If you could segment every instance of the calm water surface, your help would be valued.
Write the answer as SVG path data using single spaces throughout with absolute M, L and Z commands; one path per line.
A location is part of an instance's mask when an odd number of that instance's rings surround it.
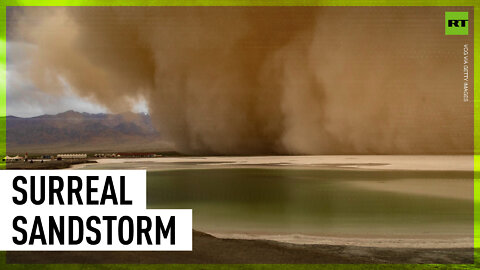
M 285 166 L 259 166 L 255 167 L 195 169 L 195 165 L 177 165 L 175 169 L 162 167 L 158 170 L 151 170 L 155 163 L 129 163 L 88 165 L 85 169 L 149 169 L 147 176 L 147 204 L 149 208 L 193 208 L 194 229 L 210 232 L 303 234 L 345 236 L 365 235 L 450 236 L 473 236 L 473 172 L 463 171 L 404 171 L 339 169 L 302 169 Z M 392 190 L 365 188 L 367 186 L 381 187 L 386 184 L 408 180 L 406 189 L 413 192 L 396 192 Z M 432 196 L 421 192 L 433 186 L 437 189 L 444 189 L 447 193 L 470 192 L 472 196 Z M 459 190 L 451 189 L 453 182 L 467 187 Z
M 417 179 L 418 183 L 428 180 L 442 186 L 447 179 L 467 179 L 472 176 L 469 172 L 381 171 L 315 170 L 260 168 L 240 168 L 236 169 L 217 169 L 158 171 L 148 173 L 147 203 L 149 208 L 193 208 L 196 229 L 208 231 L 319 234 L 343 235 L 348 234 L 404 234 L 408 235 L 443 234 L 449 235 L 460 234 L 471 234 L 473 221 L 473 204 L 471 200 L 382 191 L 365 189 L 353 184 L 357 181 L 372 181 L 381 184 L 387 181 L 396 181 L 402 179 Z

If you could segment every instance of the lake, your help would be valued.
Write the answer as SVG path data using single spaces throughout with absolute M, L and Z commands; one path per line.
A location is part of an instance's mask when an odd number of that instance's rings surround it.
M 192 208 L 194 217 L 194 229 L 212 233 L 217 236 L 235 238 L 264 238 L 289 242 L 314 243 L 327 239 L 335 242 L 339 239 L 391 239 L 405 243 L 406 239 L 421 239 L 425 246 L 433 245 L 468 246 L 473 238 L 473 171 L 457 168 L 451 164 L 457 162 L 461 168 L 464 164 L 453 156 L 451 162 L 443 161 L 451 166 L 433 170 L 426 165 L 427 169 L 387 168 L 395 162 L 384 157 L 385 162 L 373 162 L 367 158 L 346 162 L 342 160 L 315 163 L 295 162 L 289 157 L 282 162 L 245 162 L 191 158 L 170 160 L 161 158 L 151 159 L 128 159 L 102 162 L 82 167 L 88 169 L 147 169 L 147 208 Z M 433 167 L 431 160 L 415 162 L 428 164 Z M 365 245 L 363 241 L 357 241 L 357 245 Z M 416 159 L 429 159 L 424 157 Z

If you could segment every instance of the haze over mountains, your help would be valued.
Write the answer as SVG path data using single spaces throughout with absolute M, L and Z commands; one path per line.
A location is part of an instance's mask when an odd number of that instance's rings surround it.
M 114 152 L 125 151 L 162 151 L 169 150 L 169 146 L 161 140 L 160 133 L 153 127 L 149 115 L 132 113 L 124 114 L 97 114 L 81 113 L 73 111 L 69 111 L 53 115 L 44 115 L 28 118 L 24 118 L 12 116 L 7 116 L 6 120 L 7 130 L 7 153 L 51 153 L 85 151 L 110 151 Z

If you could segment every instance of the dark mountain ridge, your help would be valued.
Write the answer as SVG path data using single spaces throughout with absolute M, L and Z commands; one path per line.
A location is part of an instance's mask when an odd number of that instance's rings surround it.
M 28 151 L 47 152 L 97 151 L 107 151 L 146 150 L 165 150 L 165 143 L 161 142 L 161 135 L 153 126 L 149 115 L 145 114 L 126 113 L 122 114 L 99 114 L 81 113 L 73 111 L 68 111 L 54 115 L 44 115 L 27 118 L 12 116 L 6 116 L 7 134 L 7 152 L 23 152 Z

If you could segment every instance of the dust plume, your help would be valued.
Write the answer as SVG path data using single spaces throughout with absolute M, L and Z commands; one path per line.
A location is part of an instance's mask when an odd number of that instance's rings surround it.
M 463 102 L 463 45 L 469 43 L 473 60 L 473 43 L 471 36 L 444 36 L 444 9 L 432 7 L 389 8 L 331 7 L 40 7 L 9 9 L 9 38 L 32 44 L 36 47 L 27 52 L 31 61 L 25 75 L 42 91 L 61 94 L 66 84 L 77 94 L 103 105 L 113 112 L 129 111 L 136 100 L 145 99 L 156 127 L 179 151 L 195 154 L 407 154 L 471 153 L 473 149 L 473 89 L 470 102 Z

